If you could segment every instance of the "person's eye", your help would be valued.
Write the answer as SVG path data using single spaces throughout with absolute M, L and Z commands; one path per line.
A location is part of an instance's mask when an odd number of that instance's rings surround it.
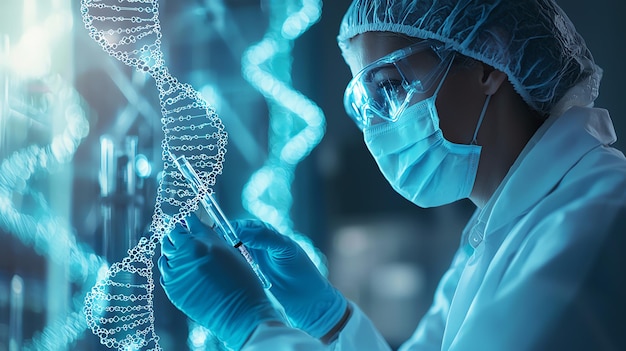
M 389 80 L 382 81 L 378 83 L 377 88 L 376 100 L 380 109 L 385 110 L 389 117 L 395 117 L 399 106 L 404 103 L 407 93 L 404 87 L 404 80 L 397 80 L 387 79 Z
M 403 78 L 402 74 L 399 72 L 398 68 L 394 65 L 386 65 L 371 71 L 369 75 L 369 81 L 375 83 L 379 85 L 387 84 L 386 81 L 393 82 L 402 82 Z
M 403 85 L 403 81 L 398 79 L 386 79 L 388 80 L 381 81 L 377 83 L 377 85 L 379 92 L 385 94 L 383 95 L 388 95 L 392 94 L 395 95 L 398 91 L 402 89 Z

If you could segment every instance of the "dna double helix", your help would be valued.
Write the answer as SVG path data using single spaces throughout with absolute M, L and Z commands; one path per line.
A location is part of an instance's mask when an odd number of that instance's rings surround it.
M 213 108 L 189 84 L 183 83 L 169 73 L 164 61 L 161 46 L 161 35 L 158 0 L 81 0 L 81 16 L 90 36 L 111 56 L 129 66 L 150 75 L 154 79 L 159 95 L 162 129 L 164 136 L 162 143 L 163 176 L 160 181 L 150 229 L 151 237 L 142 237 L 121 261 L 113 263 L 104 277 L 97 282 L 85 298 L 84 313 L 89 327 L 107 347 L 122 350 L 162 350 L 154 326 L 153 294 L 154 290 L 153 271 L 153 257 L 160 240 L 170 229 L 198 207 L 198 198 L 170 158 L 170 152 L 178 156 L 184 156 L 193 166 L 207 189 L 211 190 L 222 170 L 228 136 L 220 119 Z
M 43 79 L 50 102 L 49 109 L 45 112 L 54 120 L 63 117 L 65 123 L 62 129 L 54 133 L 51 141 L 42 145 L 34 143 L 13 152 L 0 162 L 0 229 L 11 234 L 26 246 L 31 246 L 37 254 L 46 257 L 52 264 L 68 268 L 68 281 L 81 286 L 72 298 L 73 302 L 68 311 L 54 316 L 48 316 L 51 320 L 42 331 L 35 333 L 31 339 L 17 346 L 20 350 L 54 350 L 66 348 L 80 337 L 86 327 L 81 311 L 83 307 L 82 297 L 93 282 L 99 269 L 103 264 L 101 258 L 78 240 L 73 230 L 63 217 L 55 214 L 56 207 L 49 202 L 37 179 L 57 173 L 71 162 L 77 149 L 89 131 L 89 126 L 77 92 L 59 76 L 54 75 Z M 31 205 L 25 208 L 21 202 L 26 198 Z M 3 104 L 8 107 L 8 95 Z M 6 111 L 0 111 L 4 119 Z

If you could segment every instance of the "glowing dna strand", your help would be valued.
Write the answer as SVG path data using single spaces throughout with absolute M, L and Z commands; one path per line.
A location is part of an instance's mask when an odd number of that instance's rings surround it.
M 68 267 L 69 281 L 90 287 L 96 277 L 98 269 L 103 266 L 103 261 L 86 246 L 79 243 L 66 221 L 54 214 L 41 191 L 30 184 L 32 178 L 41 176 L 45 173 L 52 173 L 70 162 L 78 146 L 89 130 L 89 125 L 79 104 L 78 94 L 58 77 L 45 79 L 45 84 L 54 95 L 51 99 L 54 103 L 50 110 L 51 115 L 61 114 L 65 119 L 65 128 L 53 137 L 52 142 L 46 146 L 32 145 L 12 153 L 0 163 L 0 228 L 17 238 L 25 245 L 32 246 L 35 251 L 56 264 Z M 53 350 L 66 348 L 83 334 L 87 326 L 81 313 L 82 307 L 82 299 L 87 291 L 79 291 L 74 296 L 73 310 L 49 323 L 44 330 L 37 334 L 23 346 L 22 350 Z M 27 212 L 19 210 L 14 201 L 16 193 L 29 198 L 33 209 Z
M 321 271 L 325 270 L 319 253 L 306 236 L 295 233 L 289 214 L 293 200 L 290 190 L 296 167 L 320 141 L 324 134 L 325 120 L 322 110 L 312 101 L 291 86 L 291 51 L 294 41 L 319 20 L 321 13 L 321 0 L 274 0 L 269 2 L 271 23 L 262 40 L 248 49 L 242 59 L 242 67 L 244 78 L 265 96 L 270 106 L 270 116 L 269 155 L 263 167 L 253 174 L 246 185 L 242 195 L 245 208 L 259 218 L 273 225 L 278 231 L 295 239 L 305 250 Z
M 107 347 L 123 350 L 147 348 L 160 351 L 159 338 L 154 329 L 153 291 L 155 286 L 152 277 L 154 252 L 162 237 L 178 222 L 197 208 L 199 195 L 195 194 L 169 157 L 170 152 L 178 156 L 184 156 L 193 166 L 207 189 L 211 191 L 217 175 L 221 173 L 226 150 L 227 136 L 221 121 L 213 109 L 190 85 L 181 83 L 169 73 L 165 66 L 161 49 L 161 35 L 157 0 L 81 0 L 81 15 L 91 37 L 109 54 L 127 65 L 149 74 L 156 80 L 161 108 L 161 119 L 164 138 L 162 143 L 163 177 L 160 182 L 151 227 L 151 238 L 142 238 L 121 262 L 114 262 L 105 278 L 97 282 L 85 299 L 85 314 L 89 327 Z

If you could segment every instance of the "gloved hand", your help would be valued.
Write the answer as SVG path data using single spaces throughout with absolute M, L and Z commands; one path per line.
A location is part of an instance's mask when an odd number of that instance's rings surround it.
M 255 328 L 264 321 L 283 321 L 282 317 L 273 307 L 254 272 L 236 249 L 227 245 L 225 241 L 201 222 L 194 214 L 185 219 L 188 230 L 179 224 L 162 240 L 162 254 L 158 261 L 158 266 L 161 273 L 161 283 L 170 301 L 190 318 L 210 330 L 229 347 L 236 350 L 240 349 Z
M 290 238 L 279 233 L 269 225 L 259 220 L 240 220 L 232 223 L 240 239 L 259 265 L 261 270 L 272 284 L 270 290 L 276 299 L 284 308 L 291 325 L 306 332 L 313 337 L 321 338 L 334 328 L 342 319 L 347 310 L 347 301 L 343 296 L 320 272 L 301 247 Z

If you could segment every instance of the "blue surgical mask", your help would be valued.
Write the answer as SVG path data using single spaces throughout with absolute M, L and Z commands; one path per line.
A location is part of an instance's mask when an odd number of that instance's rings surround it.
M 395 122 L 374 125 L 364 129 L 365 143 L 376 161 L 382 173 L 396 191 L 408 200 L 421 207 L 433 207 L 448 204 L 470 196 L 477 172 L 481 150 L 481 146 L 475 144 L 476 136 L 491 96 L 487 97 L 474 134 L 474 139 L 470 145 L 456 144 L 445 139 L 439 125 L 439 119 L 435 103 L 440 84 L 433 96 L 406 108 Z

